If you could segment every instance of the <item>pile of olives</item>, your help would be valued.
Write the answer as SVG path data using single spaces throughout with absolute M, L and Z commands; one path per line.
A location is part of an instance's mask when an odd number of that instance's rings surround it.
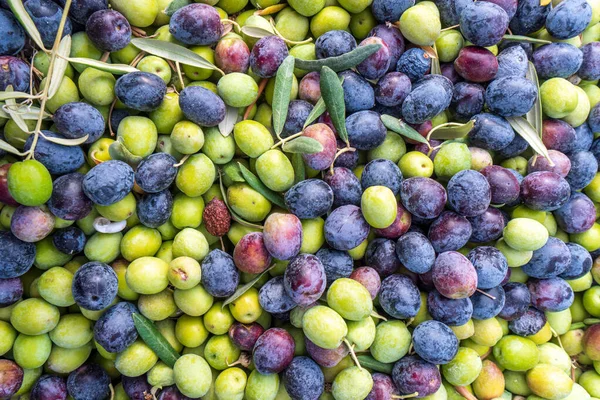
M 0 0 L 0 399 L 23 400 L 383 400 L 413 398 L 435 400 L 600 400 L 600 87 L 600 0 L 286 0 Z

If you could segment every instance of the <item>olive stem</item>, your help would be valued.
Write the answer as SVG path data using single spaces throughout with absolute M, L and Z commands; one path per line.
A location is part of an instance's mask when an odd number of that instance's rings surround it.
M 146 37 L 146 32 L 140 28 L 133 26 L 132 25 L 131 29 L 133 36 L 138 37 L 142 37 L 142 38 Z
M 253 107 L 255 106 L 256 102 L 263 92 L 269 80 L 270 79 L 264 78 L 260 81 L 258 93 L 256 99 L 253 103 L 248 106 L 244 114 L 243 119 L 243 120 L 247 120 L 250 113 Z
M 387 318 L 379 314 L 375 311 L 371 311 L 373 312 L 369 315 L 372 317 L 385 321 L 387 321 Z
M 270 18 L 270 23 L 273 30 L 275 34 L 285 42 L 289 44 L 295 45 L 304 44 L 312 42 L 312 37 L 302 41 L 293 41 L 286 38 L 276 29 L 275 24 L 273 18 Z
M 600 323 L 600 319 L 594 318 L 588 318 L 583 320 L 584 324 L 588 326 Z
M 358 368 L 362 371 L 362 367 L 358 359 L 354 350 L 354 345 L 349 342 L 345 337 L 343 340 L 346 345 L 347 346 L 350 353 L 350 355 L 353 360 Z
M 479 289 L 476 289 L 476 291 L 486 296 L 487 297 L 488 297 L 493 300 L 496 300 L 496 297 L 491 295 L 488 293 Z
M 110 52 L 106 51 L 108 52 L 104 52 L 101 57 L 99 61 L 104 62 L 106 62 L 108 59 L 110 55 Z
M 241 30 L 241 26 L 235 21 L 228 19 L 221 19 L 221 22 L 224 23 L 228 23 L 235 26 L 239 29 Z
M 492 352 L 492 351 L 491 347 L 490 349 L 480 356 L 480 357 L 482 361 L 486 359 Z
M 133 67 L 134 67 L 145 57 L 146 53 L 145 51 L 140 51 L 134 58 L 129 65 Z M 169 61 L 171 60 L 166 60 Z
M 559 344 L 562 349 L 564 350 L 564 348 L 559 334 L 551 327 L 550 328 L 550 329 L 554 337 L 556 337 Z
M 114 110 L 115 104 L 116 106 L 117 99 L 115 98 L 111 104 L 109 111 L 108 118 L 108 125 L 110 136 L 113 137 L 115 136 L 115 133 L 112 128 L 112 115 Z
M 112 384 L 112 383 L 109 384 L 110 396 L 110 400 L 113 400 L 115 396 L 115 393 L 114 388 Z
M 52 76 L 54 71 L 54 66 L 57 55 L 57 51 L 61 41 L 69 10 L 71 6 L 72 0 L 66 0 L 61 19 L 57 32 L 54 44 L 51 52 L 46 83 L 41 95 L 40 110 L 35 128 L 33 133 L 34 135 L 32 143 L 26 159 L 28 160 L 34 157 L 34 152 L 37 145 L 41 128 L 42 122 L 44 118 L 46 104 L 48 99 L 48 94 Z
M 477 400 L 477 398 L 470 393 L 466 388 L 467 387 L 459 386 L 455 386 L 455 390 L 462 396 L 466 398 L 468 400 Z
M 184 164 L 190 156 L 191 155 L 187 154 L 177 163 L 172 166 L 176 168 L 177 168 Z
M 396 399 L 405 399 L 414 398 L 419 396 L 419 392 L 413 392 L 415 393 L 404 395 L 391 395 L 391 398 Z
M 302 135 L 303 133 L 303 131 L 297 133 L 280 140 L 280 141 L 273 145 L 271 148 L 272 149 L 276 148 L 291 140 L 296 138 Z
M 442 29 L 441 32 L 444 32 L 445 31 L 454 29 L 460 27 L 460 24 L 455 24 L 457 25 L 450 26 Z
M 185 87 L 185 84 L 183 78 L 179 62 L 175 62 L 176 71 L 181 85 L 182 91 Z
M 338 150 L 330 167 L 330 173 L 333 174 L 333 171 L 335 162 L 340 155 L 347 152 L 352 152 L 356 151 L 356 149 L 348 145 L 345 148 Z

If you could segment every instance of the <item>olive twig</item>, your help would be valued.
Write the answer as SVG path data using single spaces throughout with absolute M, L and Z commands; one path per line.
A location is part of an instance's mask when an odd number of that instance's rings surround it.
M 347 152 L 352 152 L 356 151 L 356 149 L 348 145 L 345 148 L 338 150 L 330 167 L 330 173 L 333 174 L 333 170 L 334 168 L 335 162 L 340 155 Z
M 491 295 L 488 293 L 479 289 L 476 289 L 476 291 L 493 300 L 496 300 L 496 297 L 492 295 Z
M 456 25 L 451 26 L 441 29 L 441 32 L 448 31 L 446 30 L 451 30 L 457 28 L 461 27 L 460 26 L 460 24 L 456 24 Z
M 302 131 L 295 134 L 294 134 L 282 139 L 278 142 L 274 144 L 271 148 L 272 149 L 274 149 L 281 146 L 287 142 L 300 136 L 303 134 L 303 131 Z
M 177 163 L 172 166 L 176 168 L 177 168 L 183 165 L 187 160 L 190 156 L 191 155 L 187 154 Z
M 181 71 L 180 64 L 179 62 L 175 62 L 175 66 L 178 77 L 182 90 L 185 88 L 185 84 L 183 78 L 182 72 Z
M 110 55 L 110 52 L 106 51 L 108 52 L 104 52 L 101 57 L 99 61 L 104 62 L 106 62 L 108 59 Z
M 470 393 L 466 388 L 467 387 L 459 386 L 455 386 L 454 388 L 460 395 L 464 397 L 468 400 L 477 400 L 477 398 Z
M 108 115 L 108 125 L 110 136 L 113 137 L 115 136 L 115 133 L 112 128 L 112 115 L 114 110 L 115 104 L 116 106 L 117 99 L 115 98 L 111 104 Z
M 370 315 L 370 316 L 380 320 L 387 321 L 387 318 L 379 314 L 375 311 L 372 311 Z
M 241 29 L 241 27 L 236 21 L 228 19 L 221 19 L 222 24 L 223 23 L 227 23 L 237 27 L 240 31 Z
M 391 398 L 396 399 L 405 399 L 414 398 L 419 396 L 419 392 L 415 392 L 410 394 L 404 395 L 391 395 Z
M 260 81 L 260 83 L 258 89 L 258 93 L 254 102 L 247 107 L 243 117 L 243 120 L 247 120 L 253 107 L 255 106 L 258 99 L 260 97 L 264 90 L 269 80 L 270 79 L 264 78 Z

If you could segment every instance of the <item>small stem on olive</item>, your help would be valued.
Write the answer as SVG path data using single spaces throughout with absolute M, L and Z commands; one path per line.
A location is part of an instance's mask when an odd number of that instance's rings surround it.
M 110 136 L 113 137 L 115 136 L 115 133 L 112 128 L 112 115 L 114 110 L 115 104 L 116 106 L 117 99 L 115 98 L 111 104 L 109 111 L 108 118 L 108 125 Z
M 108 52 L 104 52 L 100 59 L 101 62 L 106 62 L 108 59 L 110 55 L 110 52 L 106 51 Z
M 469 392 L 466 388 L 466 387 L 459 386 L 455 386 L 455 390 L 462 396 L 466 398 L 468 400 L 479 400 Z
M 350 353 L 351 358 L 352 358 L 359 370 L 362 370 L 362 367 L 354 351 L 354 345 L 349 342 L 345 337 L 343 340 L 346 345 L 347 346 Z
M 184 164 L 190 156 L 191 155 L 187 154 L 177 163 L 172 166 L 176 168 L 177 168 Z
M 303 134 L 303 131 L 297 133 L 282 139 L 271 147 L 271 149 L 274 149 L 282 145 L 287 142 L 300 136 Z
M 405 399 L 414 398 L 419 396 L 419 392 L 413 392 L 415 393 L 404 395 L 391 395 L 391 398 L 396 399 Z
M 264 78 L 260 81 L 259 88 L 257 98 L 253 103 L 248 106 L 244 114 L 243 119 L 243 120 L 247 120 L 253 107 L 255 106 L 256 102 L 263 92 L 269 80 L 270 79 Z
M 491 295 L 488 293 L 479 289 L 476 289 L 476 291 L 480 293 L 493 300 L 496 300 L 496 297 Z

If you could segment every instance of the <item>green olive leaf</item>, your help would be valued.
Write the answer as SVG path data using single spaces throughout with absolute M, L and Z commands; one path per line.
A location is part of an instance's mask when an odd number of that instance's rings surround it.
M 146 344 L 158 357 L 161 360 L 171 368 L 173 368 L 175 363 L 180 356 L 180 354 L 176 351 L 155 326 L 154 323 L 142 315 L 137 313 L 133 313 L 132 316 L 135 327 L 139 335 Z
M 86 135 L 80 138 L 72 139 L 60 138 L 48 136 L 46 136 L 42 133 L 40 133 L 43 138 L 47 141 L 66 146 L 78 146 L 82 144 L 88 139 L 89 135 L 86 134 Z
M 345 109 L 344 91 L 340 80 L 336 72 L 328 66 L 324 66 L 321 70 L 320 75 L 320 84 L 321 94 L 334 126 L 340 138 L 348 145 L 348 134 L 346 128 L 345 119 L 346 107 Z
M 292 88 L 295 59 L 291 54 L 282 63 L 279 67 L 276 75 L 272 103 L 272 112 L 273 128 L 277 137 L 280 138 L 281 132 L 283 131 L 287 116 Z
M 134 168 L 141 162 L 143 158 L 135 155 L 130 152 L 126 147 L 122 138 L 120 137 L 109 146 L 109 154 L 111 159 L 118 160 L 122 161 L 128 164 Z
M 35 99 L 39 97 L 28 93 L 22 92 L 18 92 L 0 91 L 0 101 L 3 101 L 9 99 L 21 99 L 19 98 L 28 99 Z
M 6 0 L 9 6 L 14 15 L 27 32 L 31 39 L 36 43 L 38 47 L 44 51 L 46 51 L 40 34 L 38 30 L 30 16 L 24 7 L 22 0 Z
M 66 35 L 62 38 L 57 51 L 57 56 L 54 62 L 53 71 L 51 77 L 51 81 L 49 85 L 48 92 L 48 99 L 51 99 L 57 92 L 61 84 L 67 68 L 69 63 L 68 59 L 71 49 L 71 35 Z
M 528 69 L 526 77 L 533 82 L 537 89 L 537 98 L 531 110 L 526 114 L 526 118 L 528 122 L 532 125 L 540 137 L 542 137 L 543 123 L 542 105 L 541 100 L 539 82 L 537 74 L 535 67 L 533 63 L 529 61 L 528 64 Z
M 392 116 L 385 114 L 381 116 L 381 120 L 388 130 L 389 130 L 407 138 L 424 144 L 429 145 L 428 141 L 414 129 L 401 120 Z
M 392 374 L 393 364 L 388 364 L 380 362 L 376 360 L 371 356 L 365 355 L 358 355 L 357 357 L 362 367 L 368 368 L 375 371 L 387 374 Z
M 526 140 L 533 150 L 538 154 L 546 158 L 552 166 L 552 161 L 549 156 L 548 151 L 535 129 L 525 118 L 521 117 L 506 117 L 507 121 L 509 122 L 511 126 L 522 138 Z
M 266 270 L 259 274 L 254 278 L 250 281 L 242 286 L 238 287 L 234 294 L 229 297 L 224 301 L 222 305 L 222 309 L 239 298 L 251 288 L 266 274 L 276 266 L 276 264 L 274 264 Z
M 192 4 L 192 1 L 188 0 L 173 0 L 166 8 L 164 11 L 165 14 L 170 17 L 171 16 L 178 10 L 188 5 Z
M 194 52 L 184 47 L 177 44 L 159 40 L 144 38 L 135 38 L 130 41 L 134 46 L 148 53 L 179 63 L 196 67 L 218 71 L 224 75 L 223 71 L 218 68 L 213 64 Z
M 269 36 L 273 36 L 276 34 L 275 33 L 271 31 L 261 27 L 253 26 L 244 26 L 240 29 L 242 33 L 249 37 L 256 38 L 260 39 L 261 38 Z
M 20 129 L 25 132 L 29 132 L 29 128 L 19 112 L 18 111 L 18 106 L 15 99 L 6 99 L 4 109 L 9 115 L 11 119 L 15 122 Z M 5 90 L 9 92 L 13 91 L 13 85 L 8 85 Z
M 437 49 L 435 43 L 434 44 L 432 48 L 434 53 L 435 53 L 435 57 L 431 57 L 431 74 L 435 74 L 440 75 L 442 74 L 441 69 L 439 58 L 437 55 Z
M 324 101 L 322 97 L 321 96 L 311 111 L 304 124 L 303 129 L 310 125 L 311 124 L 316 120 L 323 114 L 324 114 L 326 110 L 326 106 Z
M 475 119 L 473 119 L 463 124 L 451 122 L 438 125 L 431 130 L 428 135 L 428 139 L 447 140 L 463 138 L 472 130 L 475 123 Z
M 12 154 L 18 155 L 19 156 L 23 156 L 27 154 L 22 152 L 21 152 L 13 146 L 3 140 L 0 139 L 0 149 L 1 149 Z
M 297 153 L 293 153 L 295 154 L 292 154 L 292 164 L 294 171 L 294 184 L 296 184 L 304 180 L 305 180 L 305 166 L 304 161 L 301 154 Z
M 510 35 L 508 34 L 503 36 L 503 40 L 511 41 L 524 42 L 538 44 L 548 44 L 552 43 L 551 41 L 547 40 L 534 38 L 526 36 L 516 35 Z
M 296 68 L 307 71 L 319 71 L 324 67 L 328 67 L 336 72 L 347 70 L 356 66 L 380 49 L 381 45 L 379 44 L 371 44 L 357 47 L 353 50 L 345 54 L 335 57 L 331 57 L 323 59 L 313 60 L 296 59 Z
M 227 198 L 227 194 L 224 187 L 222 179 L 221 171 L 219 171 L 219 181 L 220 189 L 223 199 L 223 200 L 227 207 L 231 215 L 232 219 L 242 225 L 250 228 L 257 229 L 262 231 L 264 227 L 260 225 L 254 224 L 246 221 L 237 214 L 230 206 Z
M 80 57 L 70 58 L 69 56 L 68 61 L 70 62 L 85 65 L 100 70 L 114 74 L 121 75 L 129 73 L 138 71 L 138 69 L 129 65 L 125 64 L 113 64 L 104 62 L 97 60 L 86 58 L 78 58 Z
M 236 123 L 238 118 L 238 109 L 234 107 L 228 106 L 226 108 L 226 112 L 224 120 L 219 123 L 218 126 L 220 132 L 222 136 L 227 137 L 231 134 Z
M 284 143 L 282 147 L 283 151 L 288 153 L 309 154 L 319 153 L 319 152 L 323 151 L 323 147 L 321 143 L 315 139 L 308 137 L 300 136 L 300 137 Z
M 255 190 L 267 199 L 272 203 L 284 209 L 288 209 L 281 195 L 273 191 L 264 185 L 257 176 L 253 174 L 250 170 L 240 163 L 238 163 L 241 173 L 248 184 Z
M 37 120 L 40 115 L 40 111 L 39 107 L 37 107 L 27 104 L 17 104 L 16 108 L 12 107 L 15 113 L 19 113 L 21 117 L 25 120 Z M 5 110 L 9 107 L 2 105 L 0 108 L 0 118 L 4 118 L 7 119 L 11 118 L 9 113 Z M 43 119 L 47 119 L 51 117 L 51 115 L 44 111 Z

